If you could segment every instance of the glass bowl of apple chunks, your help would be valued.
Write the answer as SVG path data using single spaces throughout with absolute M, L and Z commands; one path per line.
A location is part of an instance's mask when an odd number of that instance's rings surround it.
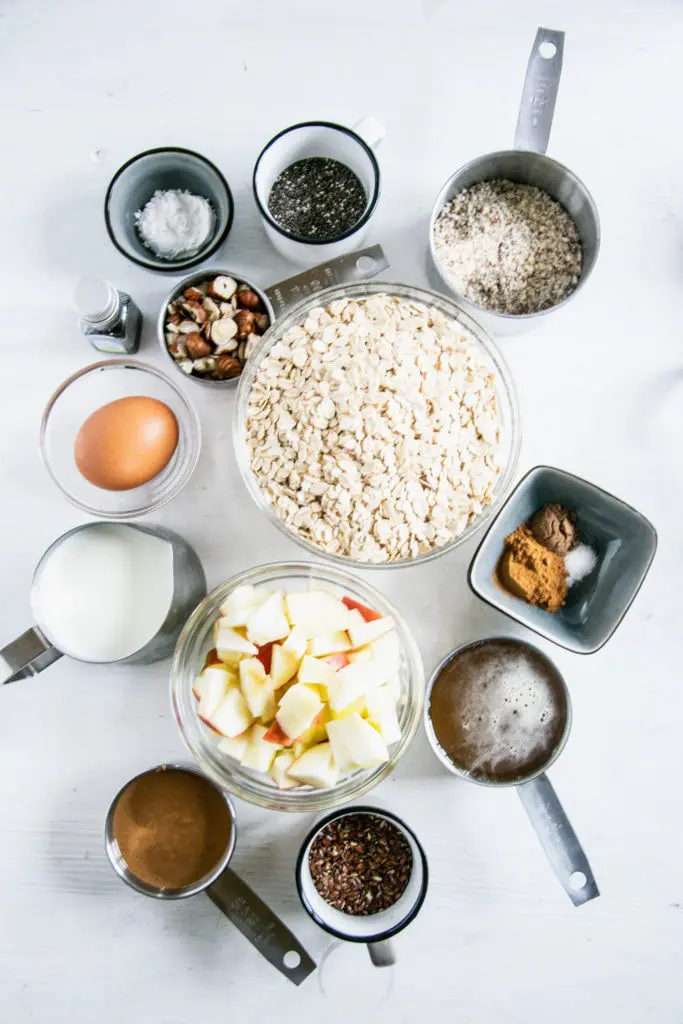
M 266 808 L 300 811 L 326 810 L 362 796 L 390 772 L 412 741 L 421 719 L 425 676 L 417 647 L 401 615 L 376 589 L 340 569 L 310 563 L 292 562 L 264 565 L 242 573 L 216 588 L 191 615 L 178 641 L 171 672 L 172 705 L 184 742 L 207 775 L 226 790 L 245 800 Z

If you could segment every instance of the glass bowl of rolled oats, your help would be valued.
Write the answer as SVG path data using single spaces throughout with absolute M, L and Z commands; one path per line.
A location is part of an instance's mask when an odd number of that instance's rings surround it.
M 306 298 L 277 320 L 256 346 L 239 382 L 233 435 L 238 461 L 247 489 L 257 504 L 281 530 L 312 553 L 359 567 L 395 567 L 433 559 L 472 538 L 500 507 L 514 476 L 520 445 L 519 413 L 511 374 L 488 334 L 450 298 L 418 287 L 380 282 L 333 287 Z
M 247 802 L 269 809 L 306 812 L 324 811 L 360 798 L 391 772 L 411 744 L 421 721 L 425 686 L 424 672 L 419 650 L 402 615 L 380 592 L 366 582 L 337 567 L 307 562 L 281 562 L 262 565 L 240 573 L 214 589 L 193 612 L 179 637 L 170 673 L 172 707 L 182 738 L 204 772 L 218 785 Z M 290 751 L 299 758 L 298 742 L 283 746 L 271 737 L 265 747 L 271 748 L 267 764 L 258 764 L 251 755 L 264 749 L 264 729 L 255 723 L 237 739 L 224 739 L 235 732 L 209 714 L 207 725 L 202 718 L 202 699 L 199 695 L 203 674 L 220 672 L 221 667 L 237 673 L 241 687 L 244 673 L 236 659 L 255 660 L 243 647 L 252 627 L 242 629 L 241 653 L 228 652 L 224 621 L 236 622 L 235 610 L 243 610 L 243 602 L 258 602 L 247 606 L 247 622 L 251 609 L 262 610 L 276 598 L 290 603 L 293 594 L 299 598 L 299 612 L 311 616 L 310 604 L 302 611 L 302 598 L 313 597 L 313 618 L 330 614 L 325 603 L 349 608 L 351 618 L 360 622 L 361 635 L 348 632 L 348 642 L 339 646 L 339 634 L 320 636 L 309 641 L 309 649 L 348 650 L 348 656 L 330 655 L 330 665 L 348 664 L 357 677 L 343 685 L 359 683 L 358 668 L 367 670 L 375 696 L 391 689 L 393 707 L 391 736 L 382 731 L 374 736 L 375 745 L 382 734 L 386 740 L 386 756 L 369 758 L 374 766 L 363 768 L 339 765 L 334 777 L 305 783 L 297 776 L 298 784 L 283 785 L 276 772 L 269 773 L 273 758 Z M 282 709 L 282 696 L 303 674 L 302 647 L 295 655 L 300 673 L 281 686 L 274 647 L 294 651 L 294 632 L 310 637 L 315 633 L 299 618 L 289 640 L 257 647 L 259 660 L 270 647 L 264 684 L 276 686 L 276 705 Z M 350 691 L 344 695 L 344 710 L 323 715 L 322 719 L 352 717 L 373 720 L 369 697 L 349 704 Z M 298 737 L 310 755 L 308 742 L 330 747 L 324 726 L 321 735 L 306 740 L 308 732 Z M 236 750 L 235 744 L 249 735 L 250 752 Z M 353 645 L 363 641 L 356 663 L 351 663 Z M 355 722 L 360 729 L 372 733 L 372 726 Z M 322 657 L 303 659 L 318 664 Z M 287 603 L 288 616 L 292 616 L 292 605 Z M 380 677 L 387 682 L 377 689 Z M 266 595 L 272 600 L 258 604 Z

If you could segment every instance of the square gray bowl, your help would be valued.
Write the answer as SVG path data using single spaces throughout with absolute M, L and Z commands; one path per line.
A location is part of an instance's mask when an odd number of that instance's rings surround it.
M 491 524 L 479 546 L 469 567 L 468 582 L 474 593 L 484 601 L 552 642 L 576 653 L 589 654 L 596 652 L 610 639 L 625 615 L 642 584 L 653 560 L 657 544 L 656 531 L 649 521 L 632 507 L 587 481 L 557 468 L 538 466 L 528 472 L 512 492 Z M 576 512 L 582 540 L 596 551 L 598 562 L 593 572 L 569 589 L 565 608 L 553 614 L 531 605 L 505 591 L 495 578 L 497 565 L 503 551 L 504 539 L 541 507 L 549 503 L 558 503 Z

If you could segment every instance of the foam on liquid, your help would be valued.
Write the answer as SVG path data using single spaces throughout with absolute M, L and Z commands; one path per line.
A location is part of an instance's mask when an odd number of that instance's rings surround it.
M 430 716 L 438 742 L 455 765 L 476 777 L 505 781 L 529 775 L 546 762 L 560 741 L 566 719 L 564 692 L 552 667 L 533 651 L 511 641 L 488 641 L 464 650 L 445 666 L 434 685 L 430 706 Z
M 115 661 L 127 657 L 141 648 L 156 634 L 166 618 L 173 596 L 173 557 L 171 545 L 167 541 L 124 525 L 100 524 L 71 535 L 53 550 L 42 569 L 37 582 L 37 608 L 41 625 L 60 650 L 82 660 L 97 662 Z

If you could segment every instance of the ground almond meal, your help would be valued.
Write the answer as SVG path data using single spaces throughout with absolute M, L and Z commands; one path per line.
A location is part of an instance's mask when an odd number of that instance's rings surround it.
M 494 180 L 478 183 L 459 192 L 441 211 L 433 231 L 436 255 L 457 292 L 481 307 L 512 315 L 527 314 L 550 308 L 565 299 L 578 285 L 582 264 L 582 247 L 575 223 L 561 205 L 542 189 L 505 180 Z
M 363 300 L 341 299 L 310 311 L 305 322 L 287 330 L 268 352 L 258 369 L 249 399 L 246 430 L 250 464 L 255 477 L 281 520 L 297 533 L 326 552 L 375 563 L 411 558 L 444 544 L 461 533 L 491 499 L 500 470 L 500 422 L 494 380 L 475 339 L 437 309 L 381 293 Z

